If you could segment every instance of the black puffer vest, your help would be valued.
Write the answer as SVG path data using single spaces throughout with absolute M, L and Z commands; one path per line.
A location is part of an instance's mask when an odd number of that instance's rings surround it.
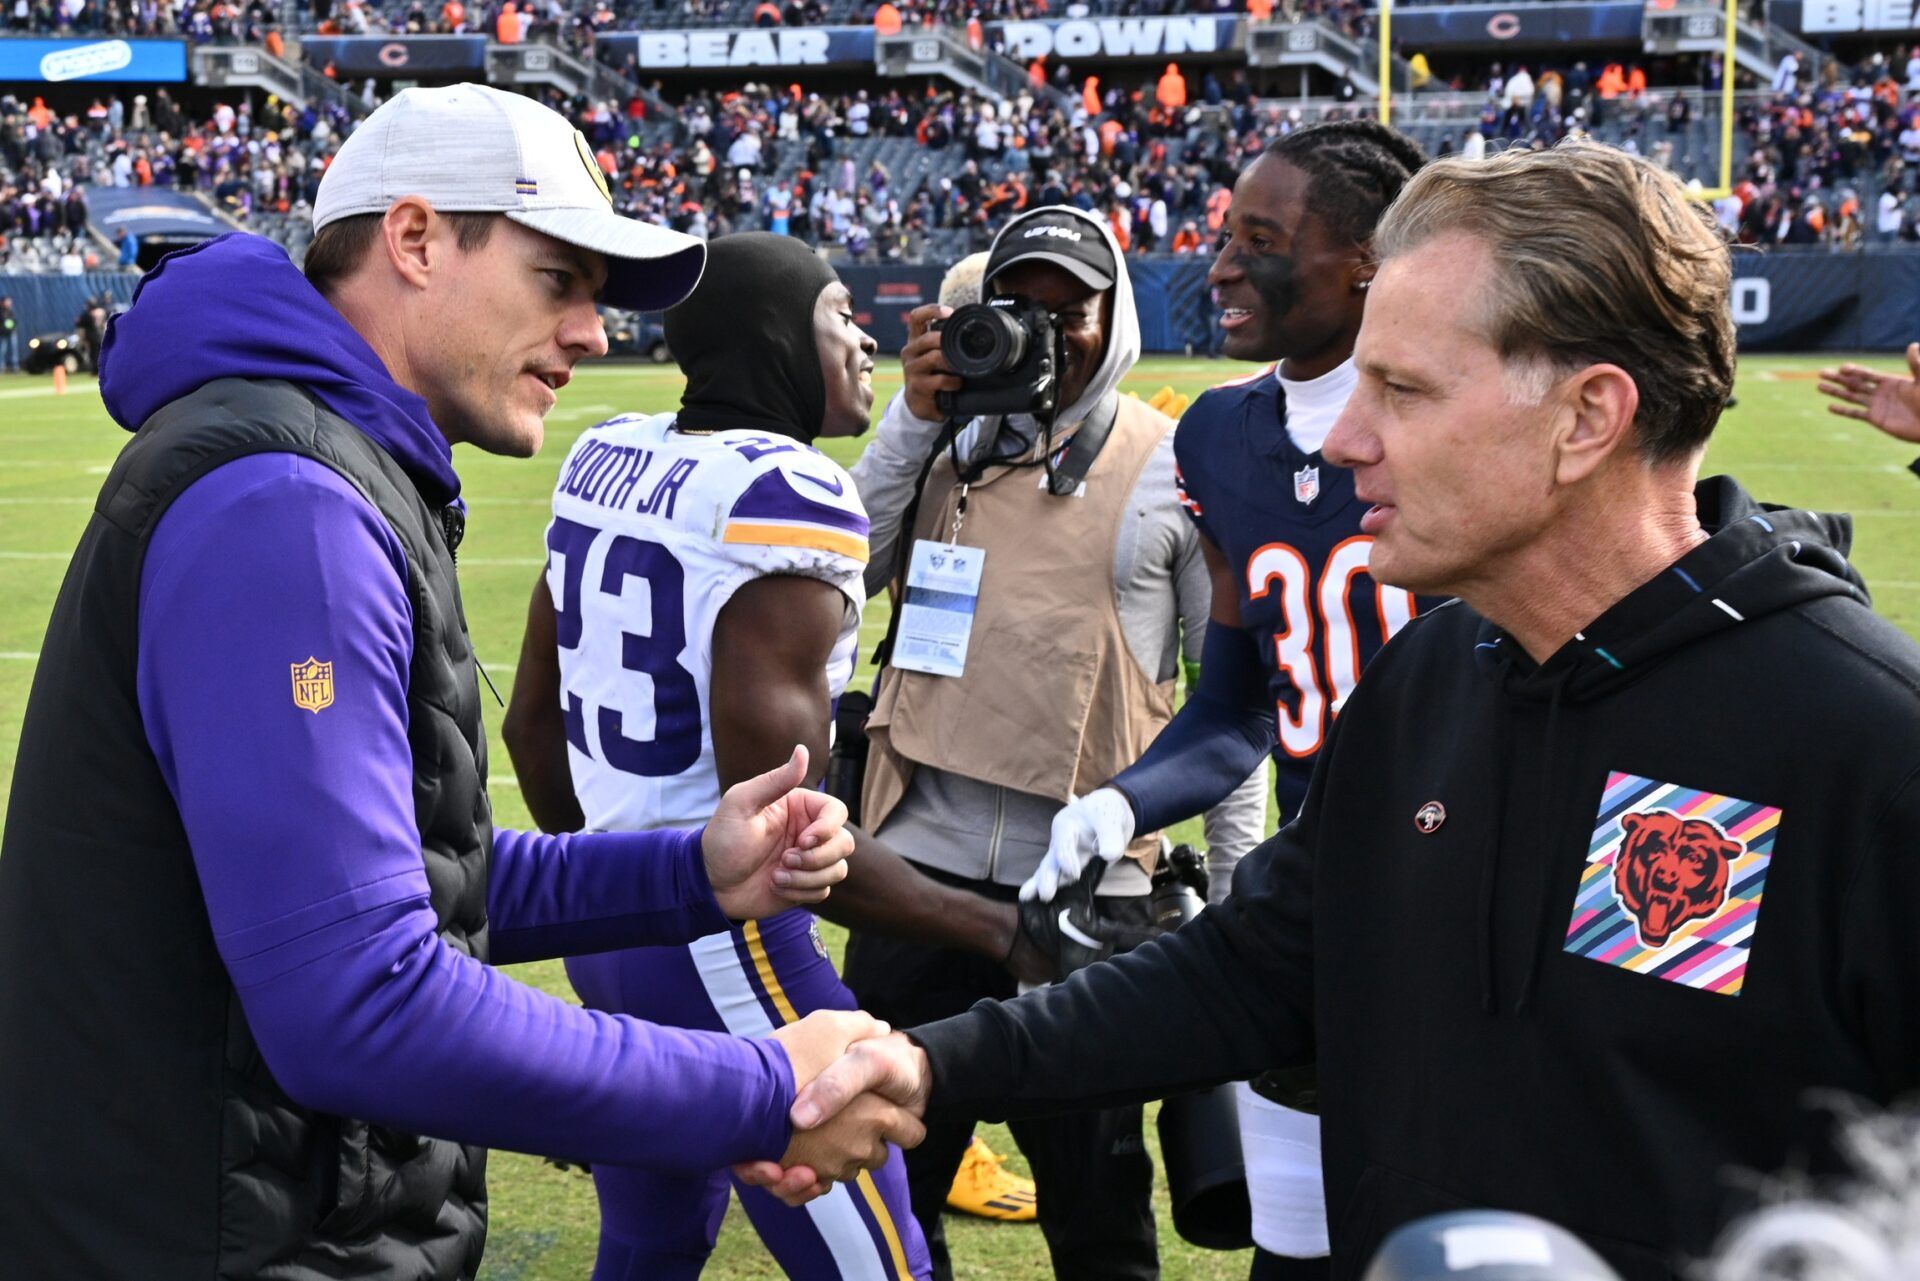
M 170 503 L 199 477 L 242 454 L 295 452 L 327 465 L 353 484 L 385 518 L 405 550 L 414 639 L 407 700 L 417 826 L 440 935 L 452 947 L 486 960 L 486 893 L 492 834 L 476 673 L 452 562 L 459 512 L 431 508 L 399 465 L 373 440 L 291 383 L 216 380 L 153 414 L 122 452 L 105 483 L 56 602 L 29 700 L 0 855 L 0 1273 L 12 1281 L 361 1278 L 460 1279 L 476 1274 L 485 1234 L 484 1151 L 313 1112 L 287 1098 L 263 1063 L 215 947 L 182 822 L 147 741 L 136 698 L 137 601 L 147 541 Z

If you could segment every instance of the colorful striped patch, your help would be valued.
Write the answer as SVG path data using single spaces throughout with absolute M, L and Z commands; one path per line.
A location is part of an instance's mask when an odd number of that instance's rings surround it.
M 516 192 L 520 195 L 538 195 L 537 179 L 518 178 L 516 182 Z
M 1781 813 L 1781 809 L 1614 771 L 1608 779 L 1564 944 L 1566 952 L 1690 987 L 1735 996 L 1741 992 Z

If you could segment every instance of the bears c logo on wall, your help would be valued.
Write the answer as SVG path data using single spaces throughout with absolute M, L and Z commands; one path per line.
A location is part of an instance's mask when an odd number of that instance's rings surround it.
M 1742 989 L 1781 814 L 1781 809 L 1616 771 L 1608 777 L 1564 945 L 1569 953 L 1693 988 L 1737 996 Z

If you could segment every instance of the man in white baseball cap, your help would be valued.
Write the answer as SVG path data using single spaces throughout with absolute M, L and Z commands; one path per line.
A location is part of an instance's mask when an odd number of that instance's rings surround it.
M 391 349 L 406 353 L 388 366 L 403 383 L 414 377 L 443 433 L 491 452 L 527 456 L 541 445 L 541 421 L 577 360 L 606 354 L 596 301 L 631 310 L 664 310 L 690 294 L 705 266 L 704 242 L 615 212 L 605 177 L 585 139 L 563 116 L 531 99 L 478 84 L 405 90 L 371 115 L 343 145 L 322 180 L 313 209 L 315 236 L 305 259 L 308 278 L 385 359 Z
M 692 290 L 705 258 L 698 241 L 617 218 L 578 135 L 546 108 L 484 87 L 406 92 L 364 121 L 323 181 L 305 277 L 271 240 L 236 233 L 164 258 L 111 325 L 100 360 L 103 404 L 131 436 L 106 478 L 51 621 L 24 722 L 0 859 L 0 1044 L 33 1052 L 0 1054 L 0 1117 L 91 1118 L 86 1124 L 0 1126 L 0 1259 L 9 1278 L 473 1278 L 486 1228 L 485 1148 L 499 1146 L 599 1163 L 709 1170 L 787 1152 L 793 1092 L 875 1020 L 828 1009 L 751 1041 L 582 1010 L 512 980 L 492 966 L 699 938 L 824 897 L 852 848 L 841 803 L 801 788 L 807 753 L 728 792 L 702 829 L 549 835 L 493 827 L 477 667 L 453 562 L 466 523 L 452 445 L 528 456 L 574 363 L 607 351 L 595 296 L 664 307 Z M 847 1128 L 825 1160 L 843 1180 L 919 1132 L 917 1120 L 883 1115 Z

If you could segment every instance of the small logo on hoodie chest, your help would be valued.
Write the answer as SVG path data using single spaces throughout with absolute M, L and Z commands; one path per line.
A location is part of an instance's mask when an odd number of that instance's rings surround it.
M 1689 987 L 1737 997 L 1742 989 L 1782 810 L 1774 807 L 1617 771 L 1608 776 L 1564 945 L 1570 953 Z
M 1447 817 L 1446 809 L 1438 800 L 1432 800 L 1421 806 L 1414 815 L 1414 824 L 1417 830 L 1424 834 L 1430 835 L 1438 831 L 1445 822 Z

